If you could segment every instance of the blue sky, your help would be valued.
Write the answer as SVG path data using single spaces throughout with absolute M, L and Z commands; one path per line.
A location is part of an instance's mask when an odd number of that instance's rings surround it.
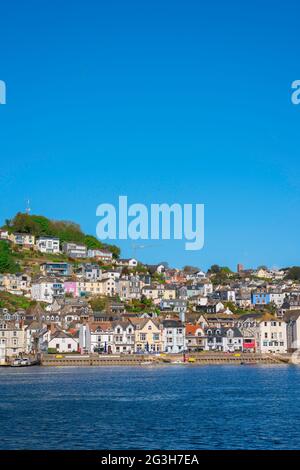
M 299 241 L 300 235 L 299 205 L 300 201 L 300 106 L 291 105 L 291 82 L 300 78 L 299 43 L 299 5 L 298 1 L 246 1 L 211 2 L 154 0 L 148 1 L 110 1 L 82 0 L 64 1 L 12 0 L 1 4 L 0 51 L 0 79 L 7 83 L 7 104 L 0 107 L 0 182 L 1 186 L 0 215 L 3 220 L 26 208 L 26 199 L 30 196 L 32 212 L 53 218 L 78 221 L 85 231 L 95 234 L 97 219 L 95 213 L 97 205 L 104 202 L 116 203 L 119 195 L 128 195 L 129 203 L 205 203 L 205 246 L 200 252 L 187 252 L 182 241 L 148 242 L 151 246 L 136 253 L 145 262 L 167 261 L 175 266 L 191 264 L 206 268 L 213 263 L 235 267 L 238 261 L 249 267 L 258 265 L 283 266 L 300 263 Z M 132 256 L 131 241 L 121 241 L 123 256 Z

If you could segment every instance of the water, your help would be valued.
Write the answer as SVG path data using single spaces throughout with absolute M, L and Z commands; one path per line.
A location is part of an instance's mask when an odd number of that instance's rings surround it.
M 18 369 L 0 368 L 0 449 L 205 449 L 296 449 L 300 447 L 300 366 L 278 366 L 253 366 L 249 367 L 229 366 L 170 366 L 155 368 L 130 368 L 126 367 L 100 368 L 51 368 L 35 367 Z

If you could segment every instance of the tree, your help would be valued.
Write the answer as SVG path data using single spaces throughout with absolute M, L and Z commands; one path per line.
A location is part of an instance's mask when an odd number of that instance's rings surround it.
M 185 267 L 184 265 L 183 271 L 186 273 L 192 274 L 200 271 L 200 269 L 198 267 L 186 265 Z
M 300 267 L 296 266 L 292 266 L 294 267 L 289 268 L 286 275 L 286 279 L 295 280 L 300 280 Z
M 216 274 L 219 273 L 221 269 L 219 265 L 215 264 L 213 265 L 212 265 L 210 269 L 209 268 L 209 272 L 212 274 Z
M 0 241 L 0 273 L 15 273 L 19 271 L 19 266 L 15 261 L 10 248 L 9 244 L 5 241 L 1 240 L 3 241 Z

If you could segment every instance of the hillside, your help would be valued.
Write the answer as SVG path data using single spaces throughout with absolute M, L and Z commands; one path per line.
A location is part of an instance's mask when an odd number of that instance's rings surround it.
M 86 234 L 82 231 L 80 225 L 71 221 L 60 221 L 52 220 L 40 215 L 30 215 L 26 213 L 17 213 L 14 218 L 5 221 L 5 223 L 1 228 L 10 232 L 8 233 L 17 232 L 26 233 L 34 235 L 37 237 L 42 236 L 47 236 L 58 237 L 62 243 L 65 242 L 70 242 L 83 243 L 89 248 L 94 249 L 92 248 L 106 249 L 113 253 L 114 258 L 118 258 L 120 254 L 120 250 L 117 246 L 104 243 L 100 241 L 92 235 Z

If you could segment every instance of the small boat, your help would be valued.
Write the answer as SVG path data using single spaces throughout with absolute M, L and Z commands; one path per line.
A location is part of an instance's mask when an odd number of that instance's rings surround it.
M 31 360 L 28 358 L 17 358 L 11 363 L 11 367 L 26 367 L 36 365 L 40 364 L 39 363 L 39 361 L 35 360 Z
M 257 365 L 257 362 L 241 362 L 240 365 L 244 365 L 249 366 Z

